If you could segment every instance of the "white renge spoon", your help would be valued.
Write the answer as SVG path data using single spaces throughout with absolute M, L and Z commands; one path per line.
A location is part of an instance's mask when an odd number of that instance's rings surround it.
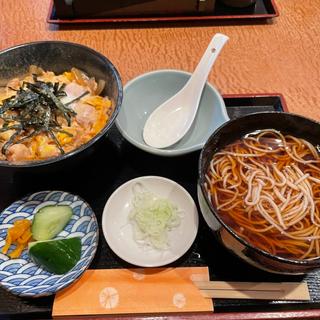
M 215 61 L 225 44 L 230 39 L 225 35 L 219 33 L 214 36 L 191 77 L 182 89 L 154 110 L 146 121 L 143 131 L 143 137 L 146 144 L 156 148 L 166 148 L 178 142 L 189 130 L 195 118 L 204 86 L 206 82 L 210 71 Z

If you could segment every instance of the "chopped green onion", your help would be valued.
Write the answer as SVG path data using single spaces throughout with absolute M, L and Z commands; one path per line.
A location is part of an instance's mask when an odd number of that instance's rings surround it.
M 132 224 L 134 233 L 134 238 L 137 243 L 147 246 L 150 246 L 156 249 L 163 250 L 169 249 L 168 232 L 173 229 L 179 226 L 181 221 L 181 213 L 175 205 L 171 203 L 168 199 L 160 198 L 151 192 L 143 188 L 139 191 L 137 191 L 137 185 L 135 185 L 134 192 L 134 197 L 132 203 L 132 209 L 129 215 L 129 222 Z

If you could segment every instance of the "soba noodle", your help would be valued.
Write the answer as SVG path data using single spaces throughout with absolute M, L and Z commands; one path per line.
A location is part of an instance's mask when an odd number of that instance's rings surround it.
M 288 135 L 284 135 L 277 131 L 269 129 L 253 133 L 233 143 L 214 155 L 207 172 L 205 185 L 209 198 L 223 220 L 228 225 L 242 238 L 254 246 L 272 254 L 292 259 L 311 259 L 320 256 L 320 157 L 314 146 L 305 140 Z

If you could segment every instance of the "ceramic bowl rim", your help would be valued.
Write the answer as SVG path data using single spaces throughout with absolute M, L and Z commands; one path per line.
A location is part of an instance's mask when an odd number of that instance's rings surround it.
M 123 137 L 129 142 L 133 145 L 142 150 L 155 155 L 161 156 L 165 156 L 169 157 L 178 156 L 190 153 L 199 150 L 204 146 L 205 142 L 199 143 L 193 146 L 180 149 L 160 149 L 154 148 L 145 144 L 146 143 L 141 143 L 131 137 L 128 133 L 122 126 L 118 117 L 115 122 L 118 129 Z M 186 75 L 190 77 L 192 73 L 186 71 L 175 69 L 160 69 L 141 74 L 127 82 L 124 86 L 123 91 L 125 95 L 125 90 L 136 82 L 148 76 L 164 73 L 170 73 L 175 74 Z M 226 119 L 229 119 L 223 98 L 219 91 L 212 84 L 207 81 L 206 84 L 210 91 L 214 93 L 219 101 L 219 103 L 223 106 L 222 111 L 223 114 Z M 122 112 L 124 112 L 124 108 L 122 108 Z

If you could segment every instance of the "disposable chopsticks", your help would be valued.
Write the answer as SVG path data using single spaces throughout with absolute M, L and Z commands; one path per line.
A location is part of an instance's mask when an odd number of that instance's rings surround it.
M 293 282 L 271 283 L 266 282 L 262 283 L 258 282 L 235 282 L 213 281 L 194 281 L 195 285 L 199 288 L 202 294 L 206 298 L 215 298 L 238 299 L 255 299 L 278 300 L 310 300 L 309 290 L 307 284 L 302 282 Z

